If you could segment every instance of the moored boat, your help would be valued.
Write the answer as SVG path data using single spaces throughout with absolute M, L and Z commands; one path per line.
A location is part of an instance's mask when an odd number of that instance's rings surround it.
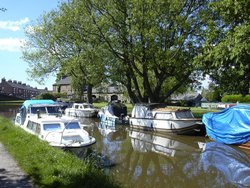
M 191 134 L 196 133 L 203 130 L 202 129 L 203 126 L 200 118 L 194 118 L 194 117 L 190 109 L 186 109 L 174 108 L 167 107 L 163 104 L 153 103 L 149 103 L 151 104 L 145 103 L 147 104 L 136 104 L 133 108 L 131 116 L 129 120 L 130 127 L 159 132 L 173 133 L 180 134 Z
M 72 107 L 69 107 L 65 109 L 65 115 L 77 117 L 96 117 L 98 112 L 98 111 L 92 104 L 88 103 L 73 103 Z
M 218 142 L 231 145 L 238 145 L 238 146 L 250 149 L 250 106 L 246 105 L 235 105 L 237 106 L 230 107 L 218 112 L 212 112 L 204 114 L 202 120 L 205 125 L 206 131 L 208 136 L 213 140 L 217 142 Z
M 20 113 L 16 114 L 15 124 L 19 126 L 28 132 L 37 136 L 42 140 L 46 141 L 52 146 L 66 148 L 71 148 L 88 146 L 93 144 L 96 142 L 94 138 L 88 134 L 88 132 L 84 130 L 80 127 L 80 123 L 78 119 L 71 117 L 62 116 L 59 112 L 60 112 L 59 107 L 56 102 L 49 100 L 29 100 L 24 102 L 22 108 L 21 106 Z
M 100 119 L 101 123 L 109 125 L 126 124 L 128 124 L 127 112 L 127 108 L 126 105 L 125 105 L 119 101 L 113 101 L 108 104 L 108 105 L 104 107 L 98 112 L 98 116 Z

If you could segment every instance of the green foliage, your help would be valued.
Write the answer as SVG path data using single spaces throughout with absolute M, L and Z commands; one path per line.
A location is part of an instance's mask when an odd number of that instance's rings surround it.
M 35 98 L 40 99 L 48 99 L 57 100 L 59 98 L 66 98 L 67 94 L 65 93 L 53 93 L 47 92 L 49 93 L 42 93 L 40 94 Z
M 216 82 L 224 92 L 241 94 L 245 95 L 249 93 L 250 83 L 249 84 L 250 76 L 250 68 L 249 64 L 250 52 L 250 14 L 249 10 L 250 6 L 250 1 L 221 0 L 223 1 L 215 1 L 210 4 L 210 10 L 207 14 L 210 18 L 207 23 L 205 34 L 206 41 L 204 47 L 203 55 L 200 56 L 200 61 L 204 67 L 205 73 L 209 74 L 212 80 Z
M 84 84 L 94 86 L 104 81 L 110 81 L 123 84 L 127 89 L 127 93 L 133 102 L 145 102 L 149 100 L 152 102 L 160 102 L 164 100 L 177 90 L 185 88 L 195 80 L 199 74 L 200 66 L 193 61 L 195 56 L 199 53 L 202 43 L 202 30 L 203 22 L 201 21 L 202 15 L 206 10 L 209 1 L 189 1 L 185 2 L 177 0 L 157 0 L 137 1 L 133 0 L 123 1 L 107 0 L 99 1 L 95 0 L 91 1 L 74 0 L 67 3 L 62 3 L 57 11 L 52 11 L 44 15 L 39 21 L 32 32 L 27 33 L 28 40 L 24 49 L 23 54 L 24 59 L 30 63 L 29 73 L 35 78 L 39 79 L 43 79 L 45 75 L 58 71 L 62 77 L 64 75 L 72 76 L 74 89 L 80 93 Z
M 37 137 L 33 135 L 29 134 L 20 128 L 16 127 L 8 120 L 0 117 L 0 140 L 4 145 L 20 166 L 28 175 L 38 187 L 48 187 L 53 188 L 58 187 L 62 188 L 65 187 L 84 187 L 88 188 L 95 187 L 97 188 L 102 187 L 119 187 L 106 175 L 99 169 L 97 169 L 90 163 L 86 163 L 82 161 L 75 156 L 68 153 L 66 153 L 59 149 L 49 146 L 46 142 L 42 141 Z
M 212 81 L 209 85 L 208 89 L 203 89 L 201 95 L 209 101 L 211 102 L 213 101 L 217 101 L 217 102 L 221 101 L 222 91 L 220 87 L 221 86 L 215 85 Z
M 236 102 L 243 103 L 250 103 L 250 95 L 244 95 L 246 96 L 240 95 L 226 95 L 222 97 L 222 102 L 227 102 L 238 103 Z

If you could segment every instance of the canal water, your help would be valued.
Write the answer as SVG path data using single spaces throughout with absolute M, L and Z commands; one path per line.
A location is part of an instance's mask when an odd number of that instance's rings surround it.
M 150 132 L 144 132 L 129 128 L 129 126 L 122 126 L 110 127 L 99 123 L 98 119 L 89 119 L 81 119 L 85 129 L 96 138 L 96 143 L 88 148 L 82 148 L 77 150 L 71 151 L 76 155 L 83 160 L 92 156 L 100 162 L 98 166 L 102 167 L 106 173 L 110 175 L 124 187 L 143 188 L 151 188 L 155 187 L 160 188 L 165 187 L 184 188 L 188 187 L 193 188 L 205 187 L 209 188 L 216 187 L 250 187 L 250 152 L 239 148 L 213 142 L 211 142 L 203 136 L 184 136 L 169 134 L 157 134 Z M 19 107 L 13 106 L 0 106 L 0 115 L 12 119 L 13 119 Z

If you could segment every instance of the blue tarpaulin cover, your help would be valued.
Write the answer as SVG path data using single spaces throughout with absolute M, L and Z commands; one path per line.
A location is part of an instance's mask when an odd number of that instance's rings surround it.
M 242 144 L 247 142 L 250 141 L 250 106 L 244 105 L 238 105 L 223 110 L 219 112 L 209 113 L 204 114 L 202 120 L 203 123 L 205 124 L 207 135 L 214 140 L 221 143 L 230 144 Z

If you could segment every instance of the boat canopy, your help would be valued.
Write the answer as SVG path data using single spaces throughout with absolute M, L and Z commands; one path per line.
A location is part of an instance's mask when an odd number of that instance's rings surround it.
M 34 105 L 39 105 L 44 104 L 49 105 L 56 104 L 56 102 L 52 100 L 48 100 L 47 99 L 43 100 L 28 100 L 24 101 L 23 106 L 22 104 L 22 109 L 24 106 L 27 110 L 29 106 Z
M 127 109 L 126 105 L 125 105 L 122 103 L 118 101 L 113 101 L 109 103 L 108 108 L 109 113 L 113 115 L 118 117 L 123 116 L 127 116 Z
M 207 135 L 215 141 L 227 144 L 242 144 L 247 142 L 250 141 L 250 106 L 246 105 L 239 105 L 228 108 L 227 108 L 219 112 L 209 113 L 204 114 L 202 120 L 205 125 L 206 129 Z
M 139 104 L 135 104 L 132 111 L 131 115 L 132 117 L 141 118 L 145 118 L 147 115 L 149 110 L 150 112 L 152 109 L 165 107 L 166 106 L 165 104 L 155 103 L 137 103 Z

